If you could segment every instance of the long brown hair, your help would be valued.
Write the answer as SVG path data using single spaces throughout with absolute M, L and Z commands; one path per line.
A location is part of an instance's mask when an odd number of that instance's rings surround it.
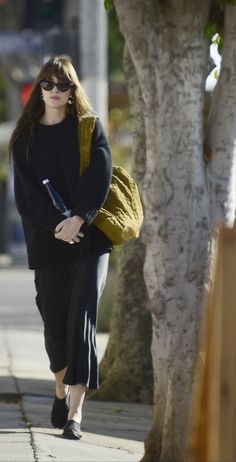
M 33 138 L 34 130 L 36 125 L 44 113 L 44 102 L 41 97 L 41 91 L 40 82 L 43 80 L 50 80 L 54 75 L 59 81 L 66 82 L 70 82 L 73 84 L 71 94 L 73 97 L 73 103 L 69 105 L 68 103 L 67 113 L 78 117 L 84 115 L 85 113 L 93 111 L 92 107 L 84 90 L 79 81 L 75 70 L 71 62 L 65 58 L 58 56 L 50 59 L 42 68 L 35 81 L 29 98 L 17 122 L 9 143 L 9 157 L 11 158 L 13 148 L 15 143 L 26 130 L 29 135 L 29 147 Z

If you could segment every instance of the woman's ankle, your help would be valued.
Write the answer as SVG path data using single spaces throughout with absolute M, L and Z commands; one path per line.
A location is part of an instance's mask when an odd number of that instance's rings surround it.
M 81 423 L 82 417 L 82 412 L 83 404 L 86 392 L 86 387 L 80 384 L 76 384 L 78 385 L 74 385 L 70 386 L 70 406 L 68 416 L 68 420 L 73 420 L 79 423 Z
M 68 416 L 68 420 L 72 420 L 80 424 L 82 420 L 82 412 L 80 411 L 78 411 L 74 413 L 69 411 Z
M 58 399 L 64 399 L 68 392 L 68 390 L 69 386 L 63 383 L 63 382 L 67 368 L 66 367 L 63 369 L 54 374 L 55 378 L 55 384 L 56 390 L 55 392 Z
M 63 384 L 57 384 L 56 382 L 56 397 L 59 399 L 63 399 L 67 396 L 69 388 L 69 386 L 62 383 Z

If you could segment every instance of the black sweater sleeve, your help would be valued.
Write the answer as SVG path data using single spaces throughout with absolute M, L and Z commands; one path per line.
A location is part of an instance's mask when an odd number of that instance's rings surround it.
M 27 160 L 26 154 L 26 150 L 20 142 L 13 150 L 14 176 L 14 186 L 16 205 L 19 213 L 23 221 L 27 223 L 33 228 L 38 231 L 53 231 L 58 223 L 64 219 L 64 217 L 52 204 L 47 196 L 46 192 L 40 184 L 38 179 L 34 175 Z
M 105 201 L 108 193 L 112 174 L 112 167 L 111 152 L 100 121 L 97 118 L 95 126 L 92 140 L 90 164 L 81 177 L 75 190 L 74 197 L 74 206 L 72 210 L 73 215 L 78 215 L 82 217 L 87 224 L 91 224 L 94 220 Z

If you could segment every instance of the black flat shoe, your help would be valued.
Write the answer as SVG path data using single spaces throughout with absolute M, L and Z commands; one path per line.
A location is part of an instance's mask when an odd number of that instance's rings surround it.
M 64 431 L 62 435 L 64 438 L 71 439 L 79 440 L 82 436 L 82 433 L 80 428 L 80 424 L 77 422 L 72 420 L 68 420 L 64 428 Z
M 65 425 L 67 421 L 69 408 L 69 402 L 68 404 L 69 398 L 69 392 L 64 399 L 60 399 L 55 396 L 53 405 L 51 413 L 51 422 L 54 427 L 59 428 L 64 428 Z

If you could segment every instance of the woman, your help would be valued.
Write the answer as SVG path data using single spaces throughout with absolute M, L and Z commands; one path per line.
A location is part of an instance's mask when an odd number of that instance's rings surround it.
M 36 302 L 44 323 L 45 345 L 50 362 L 50 367 L 55 376 L 55 396 L 51 416 L 52 425 L 59 428 L 64 428 L 63 437 L 77 439 L 81 437 L 80 427 L 82 415 L 82 409 L 86 388 L 98 388 L 98 370 L 95 338 L 97 305 L 104 287 L 108 268 L 108 260 L 112 247 L 110 240 L 92 223 L 106 198 L 111 180 L 111 153 L 100 122 L 96 120 L 92 141 L 90 165 L 80 178 L 79 173 L 80 165 L 78 131 L 78 118 L 93 111 L 71 63 L 64 58 L 56 57 L 49 60 L 43 67 L 37 77 L 28 101 L 18 121 L 10 141 L 9 150 L 13 156 L 16 204 L 22 220 L 27 248 L 29 268 L 35 270 Z M 66 219 L 53 204 L 43 183 L 44 179 L 49 179 L 54 189 L 61 195 L 72 214 Z

